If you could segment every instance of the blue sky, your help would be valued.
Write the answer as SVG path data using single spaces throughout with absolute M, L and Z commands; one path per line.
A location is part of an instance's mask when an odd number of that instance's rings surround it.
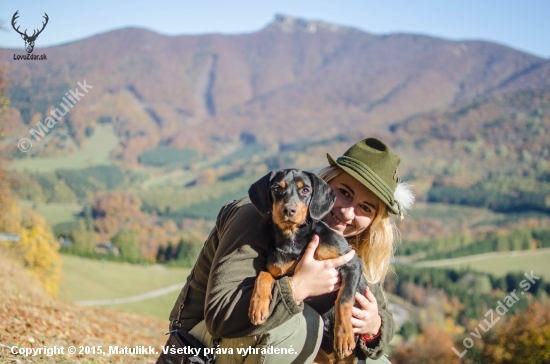
M 430 35 L 455 40 L 487 40 L 496 42 L 546 58 L 550 58 L 550 1 L 546 0 L 393 0 L 354 0 L 350 1 L 304 0 L 230 1 L 226 0 L 178 1 L 80 1 L 25 1 L 1 0 L 0 5 L 0 19 L 5 30 L 0 32 L 0 48 L 23 48 L 23 41 L 11 26 L 11 18 L 17 9 L 20 15 L 17 24 L 21 26 L 20 30 L 29 29 L 28 33 L 32 34 L 32 29 L 40 27 L 44 11 L 49 15 L 49 23 L 36 42 L 37 48 L 65 43 L 114 29 L 131 26 L 142 27 L 167 35 L 216 33 L 230 34 L 255 32 L 271 21 L 276 13 L 354 27 L 375 34 L 384 34 L 400 32 Z

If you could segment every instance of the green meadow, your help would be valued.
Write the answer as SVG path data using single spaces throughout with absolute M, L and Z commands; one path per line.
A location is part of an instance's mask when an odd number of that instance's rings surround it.
M 434 203 L 416 202 L 412 210 L 408 213 L 411 217 L 416 218 L 435 219 L 439 220 L 446 226 L 452 227 L 456 230 L 485 226 L 497 226 L 529 217 L 541 218 L 547 216 L 542 213 L 497 213 L 485 207 L 475 207 L 459 205 L 439 203 Z
M 135 265 L 127 263 L 111 262 L 82 258 L 70 255 L 62 254 L 62 266 L 63 278 L 60 288 L 59 297 L 64 300 L 73 302 L 80 301 L 124 298 L 146 293 L 180 283 L 182 288 L 190 271 L 188 268 L 169 268 L 158 265 Z M 136 302 L 103 306 L 127 310 L 166 319 L 180 291 L 175 291 L 165 295 Z
M 20 208 L 24 211 L 35 208 L 40 215 L 44 217 L 47 222 L 52 226 L 62 222 L 66 222 L 75 221 L 75 214 L 78 214 L 82 209 L 81 205 L 69 203 L 36 203 L 32 201 L 24 200 L 19 200 L 17 203 Z
M 10 169 L 20 171 L 25 170 L 33 172 L 47 172 L 62 169 L 79 169 L 93 165 L 104 165 L 111 164 L 110 157 L 110 153 L 118 144 L 118 139 L 111 124 L 98 124 L 92 136 L 85 142 L 81 148 L 70 154 L 57 156 L 28 158 L 15 160 L 10 166 Z M 35 143 L 40 143 L 40 141 L 31 140 Z
M 169 324 L 168 317 L 180 292 L 177 291 L 158 297 L 137 302 L 120 304 L 109 306 L 103 306 L 105 307 L 109 307 L 153 316 L 166 320 L 166 327 L 167 329 Z
M 476 271 L 490 273 L 496 276 L 503 276 L 510 272 L 532 272 L 536 275 L 545 277 L 546 280 L 550 279 L 550 249 L 514 252 L 512 253 L 520 253 L 516 256 L 511 256 L 489 257 L 477 260 L 472 260 L 482 257 L 478 256 L 472 256 L 458 259 L 473 259 L 470 261 L 447 264 L 444 267 L 458 269 L 469 268 Z

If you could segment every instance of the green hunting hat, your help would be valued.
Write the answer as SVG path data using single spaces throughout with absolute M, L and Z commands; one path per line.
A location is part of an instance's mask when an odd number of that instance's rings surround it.
M 384 202 L 388 208 L 392 213 L 402 215 L 400 203 L 395 200 L 394 194 L 399 181 L 398 166 L 400 162 L 400 158 L 391 152 L 388 146 L 383 142 L 376 138 L 367 138 L 357 143 L 347 150 L 344 155 L 335 160 L 327 153 L 327 157 L 330 165 L 339 167 L 365 186 Z

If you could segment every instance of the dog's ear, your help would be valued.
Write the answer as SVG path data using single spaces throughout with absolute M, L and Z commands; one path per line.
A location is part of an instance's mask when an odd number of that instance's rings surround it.
M 278 171 L 272 171 L 266 175 L 256 182 L 252 184 L 248 191 L 249 197 L 252 203 L 258 212 L 264 217 L 268 217 L 271 212 L 272 208 L 270 185 L 271 181 Z
M 306 172 L 312 183 L 313 192 L 309 206 L 309 214 L 312 219 L 316 221 L 320 220 L 330 211 L 334 204 L 336 196 L 329 185 L 323 180 L 314 173 Z

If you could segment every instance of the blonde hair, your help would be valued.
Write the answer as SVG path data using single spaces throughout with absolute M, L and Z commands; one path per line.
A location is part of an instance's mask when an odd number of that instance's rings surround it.
M 386 205 L 380 201 L 376 215 L 368 228 L 361 233 L 353 237 L 347 237 L 347 239 L 363 262 L 364 266 L 363 274 L 368 283 L 382 285 L 390 267 L 390 263 L 395 253 L 395 243 L 399 240 L 400 235 L 394 221 L 390 216 Z M 340 168 L 336 166 L 330 166 L 322 169 L 317 172 L 318 176 L 328 183 L 333 179 L 345 172 Z

